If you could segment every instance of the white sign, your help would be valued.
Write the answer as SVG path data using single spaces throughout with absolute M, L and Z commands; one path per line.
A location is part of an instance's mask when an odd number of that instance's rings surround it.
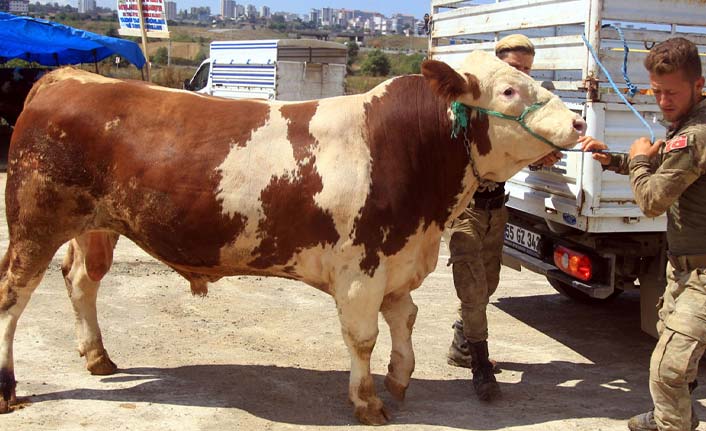
M 169 38 L 169 34 L 167 26 L 166 13 L 164 6 L 164 0 L 141 0 L 144 22 L 146 26 L 147 37 L 162 38 Z M 117 0 L 118 18 L 120 25 L 119 34 L 125 36 L 134 36 L 139 37 L 142 35 L 140 26 L 137 0 Z

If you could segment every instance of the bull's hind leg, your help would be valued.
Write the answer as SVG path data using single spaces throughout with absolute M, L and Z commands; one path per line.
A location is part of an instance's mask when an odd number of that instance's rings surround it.
M 393 293 L 385 296 L 382 306 L 382 313 L 390 329 L 392 348 L 385 385 L 389 392 L 398 400 L 403 400 L 415 365 L 414 353 L 411 340 L 411 336 L 417 313 L 417 307 L 413 302 L 410 294 L 407 292 L 399 295 Z
M 8 413 L 16 400 L 15 390 L 16 384 L 14 370 L 13 348 L 14 336 L 17 323 L 33 292 L 41 280 L 57 247 L 50 247 L 30 241 L 25 241 L 18 243 L 11 243 L 0 265 L 0 392 L 2 396 L 0 400 L 0 413 Z
M 378 315 L 383 296 L 384 286 L 379 283 L 368 280 L 364 281 L 357 279 L 349 283 L 336 285 L 335 296 L 343 336 L 351 357 L 351 368 L 349 386 L 349 398 L 354 405 L 354 414 L 359 421 L 365 424 L 380 425 L 386 423 L 389 418 L 382 402 L 377 396 L 370 370 L 370 359 L 378 334 Z
M 68 293 L 72 303 L 76 320 L 75 322 L 79 354 L 86 357 L 87 368 L 93 375 L 106 375 L 114 373 L 117 369 L 116 365 L 111 361 L 107 352 L 104 348 L 97 317 L 96 300 L 100 281 L 110 268 L 113 258 L 113 250 L 118 239 L 118 234 L 107 232 L 87 232 L 70 241 L 68 251 L 62 264 L 62 269 Z

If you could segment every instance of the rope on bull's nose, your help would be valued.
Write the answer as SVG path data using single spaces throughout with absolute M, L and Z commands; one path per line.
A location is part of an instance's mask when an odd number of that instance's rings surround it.
M 466 105 L 454 100 L 451 105 L 451 109 L 454 115 L 451 137 L 455 138 L 461 129 L 467 130 L 468 121 L 467 110 L 474 110 L 481 113 L 503 119 L 517 122 L 524 130 L 537 139 L 553 148 L 554 150 L 562 152 L 579 152 L 594 153 L 599 152 L 607 154 L 627 154 L 626 152 L 597 150 L 568 149 L 560 147 L 531 129 L 524 121 L 526 115 L 538 109 L 548 102 L 538 102 L 529 106 L 518 116 L 514 116 L 472 105 Z
M 655 143 L 655 135 L 654 131 L 644 118 L 627 99 L 619 89 L 606 68 L 600 60 L 594 48 L 583 33 L 581 36 L 584 42 L 595 61 L 602 71 L 608 80 L 612 88 L 624 103 L 649 131 L 650 137 L 650 142 Z M 625 52 L 624 58 L 623 69 L 624 78 L 629 89 L 631 96 L 637 91 L 637 88 L 632 84 L 627 76 L 627 58 L 629 51 L 629 49 L 625 40 L 622 32 L 618 27 L 611 24 L 606 24 L 601 27 L 610 27 L 616 29 L 623 43 Z
M 518 116 L 513 116 L 476 106 L 463 104 L 455 100 L 451 105 L 451 109 L 454 116 L 451 137 L 455 139 L 463 128 L 467 145 L 468 141 L 466 132 L 469 123 L 468 116 L 468 110 L 474 110 L 481 113 L 497 117 L 502 119 L 514 121 L 520 124 L 522 128 L 534 137 L 556 150 L 563 152 L 578 152 L 595 153 L 599 152 L 607 154 L 628 154 L 625 152 L 596 150 L 566 149 L 558 146 L 535 132 L 525 123 L 524 119 L 527 114 L 543 106 L 547 102 L 539 102 L 529 106 Z M 466 146 L 470 156 L 470 145 Z

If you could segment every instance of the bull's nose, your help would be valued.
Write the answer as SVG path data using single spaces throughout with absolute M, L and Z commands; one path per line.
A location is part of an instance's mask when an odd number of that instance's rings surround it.
M 587 127 L 587 123 L 583 119 L 579 118 L 573 121 L 573 127 L 579 134 L 583 135 L 586 131 Z

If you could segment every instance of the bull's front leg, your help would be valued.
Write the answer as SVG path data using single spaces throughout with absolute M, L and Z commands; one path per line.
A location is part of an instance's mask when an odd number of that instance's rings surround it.
M 351 359 L 351 366 L 349 386 L 349 399 L 354 405 L 354 413 L 357 419 L 364 424 L 377 425 L 385 424 L 390 417 L 376 393 L 370 369 L 370 359 L 378 334 L 378 315 L 384 292 L 384 284 L 370 280 L 355 279 L 349 282 L 337 283 L 334 296 L 336 301 L 343 337 L 348 348 Z
M 113 363 L 103 345 L 101 332 L 98 322 L 96 304 L 98 289 L 102 278 L 107 272 L 112 264 L 113 250 L 118 238 L 117 234 L 105 232 L 88 232 L 70 241 L 68 251 L 62 264 L 62 269 L 68 293 L 72 303 L 76 320 L 75 324 L 77 337 L 79 354 L 86 357 L 86 368 L 94 375 L 107 375 L 112 374 L 117 370 L 117 366 Z
M 411 340 L 411 336 L 417 313 L 417 306 L 413 303 L 410 293 L 407 291 L 401 294 L 392 293 L 385 296 L 382 306 L 382 313 L 390 329 L 392 347 L 388 369 L 388 373 L 385 380 L 385 385 L 389 392 L 399 401 L 403 401 L 415 364 L 414 352 Z

